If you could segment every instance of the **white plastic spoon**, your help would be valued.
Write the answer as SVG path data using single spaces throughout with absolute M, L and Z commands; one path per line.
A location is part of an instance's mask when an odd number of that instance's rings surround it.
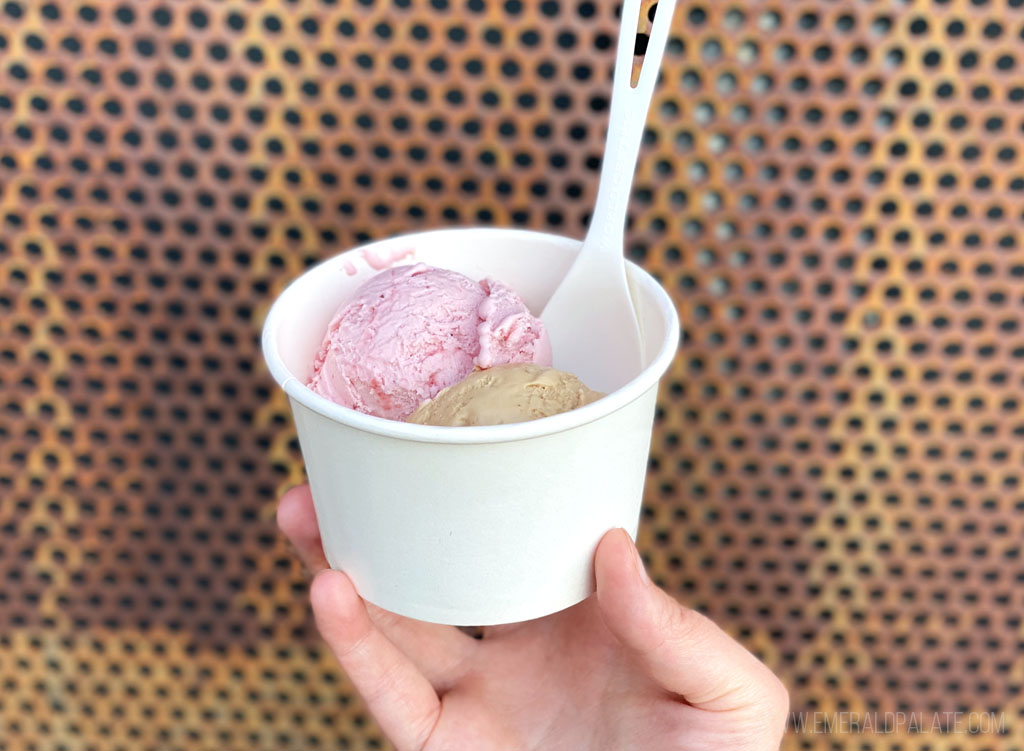
M 624 229 L 629 197 L 649 105 L 656 84 L 676 0 L 660 0 L 636 88 L 630 86 L 641 0 L 624 0 L 614 72 L 609 124 L 596 204 L 581 251 L 540 315 L 549 333 L 556 367 L 571 371 L 593 389 L 610 392 L 626 384 L 642 370 L 641 334 L 626 275 L 624 256 Z

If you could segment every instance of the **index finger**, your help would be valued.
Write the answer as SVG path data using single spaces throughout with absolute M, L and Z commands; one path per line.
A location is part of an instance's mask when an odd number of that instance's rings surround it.
M 477 646 L 476 642 L 453 627 L 413 620 L 389 612 L 369 603 L 365 603 L 365 609 L 374 624 L 386 637 L 406 654 L 436 687 L 445 688 L 460 676 Z M 323 551 L 312 498 L 308 484 L 289 490 L 281 499 L 277 515 L 279 526 L 292 543 L 301 559 L 315 576 L 329 567 Z
M 320 571 L 329 567 L 324 553 L 310 489 L 308 484 L 291 488 L 281 497 L 276 516 L 278 526 L 295 548 L 301 560 L 314 575 Z

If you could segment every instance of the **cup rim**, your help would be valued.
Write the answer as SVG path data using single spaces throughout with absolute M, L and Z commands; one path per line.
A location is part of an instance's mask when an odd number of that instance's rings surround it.
M 631 282 L 646 292 L 667 322 L 665 334 L 653 361 L 629 382 L 595 402 L 564 413 L 525 422 L 486 426 L 433 426 L 410 423 L 372 416 L 337 404 L 308 388 L 284 363 L 277 350 L 277 335 L 287 299 L 299 293 L 309 279 L 341 263 L 342 257 L 383 244 L 409 240 L 429 234 L 470 232 L 488 234 L 516 235 L 524 241 L 536 240 L 553 241 L 580 246 L 582 241 L 560 235 L 508 228 L 454 228 L 422 231 L 395 236 L 356 247 L 333 256 L 308 269 L 289 283 L 272 304 L 262 330 L 262 350 L 271 375 L 290 398 L 326 418 L 352 428 L 381 436 L 416 442 L 447 444 L 482 444 L 518 441 L 552 435 L 585 425 L 615 412 L 641 397 L 658 382 L 670 365 L 679 344 L 680 328 L 676 308 L 664 287 L 645 270 L 627 259 L 626 266 Z

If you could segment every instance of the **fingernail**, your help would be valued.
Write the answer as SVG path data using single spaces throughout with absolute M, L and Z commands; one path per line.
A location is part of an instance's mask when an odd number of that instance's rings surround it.
M 633 547 L 636 554 L 636 572 L 637 576 L 642 582 L 646 583 L 650 581 L 648 574 L 647 574 L 643 559 L 632 538 L 627 531 L 623 529 L 622 532 L 628 539 L 629 545 Z
M 650 583 L 650 578 L 648 574 L 641 554 L 637 550 L 637 559 L 638 571 L 640 579 L 645 583 Z

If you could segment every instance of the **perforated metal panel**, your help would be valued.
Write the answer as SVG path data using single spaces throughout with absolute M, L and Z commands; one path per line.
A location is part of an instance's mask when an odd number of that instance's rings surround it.
M 596 189 L 617 21 L 611 3 L 564 1 L 115 2 L 6 0 L 0 14 L 0 749 L 382 749 L 386 744 L 315 635 L 307 612 L 304 574 L 272 526 L 275 497 L 303 475 L 285 400 L 273 387 L 257 352 L 260 321 L 274 295 L 307 265 L 370 238 L 435 226 L 496 223 L 581 236 Z M 1020 725 L 1024 420 L 1024 258 L 1021 247 L 1024 15 L 1017 2 L 737 2 L 681 2 L 636 181 L 627 252 L 663 279 L 678 303 L 687 338 L 661 394 L 640 543 L 658 580 L 685 602 L 708 612 L 783 675 L 798 711 L 1006 711 L 1007 736 L 793 734 L 790 749 L 1022 749 Z

